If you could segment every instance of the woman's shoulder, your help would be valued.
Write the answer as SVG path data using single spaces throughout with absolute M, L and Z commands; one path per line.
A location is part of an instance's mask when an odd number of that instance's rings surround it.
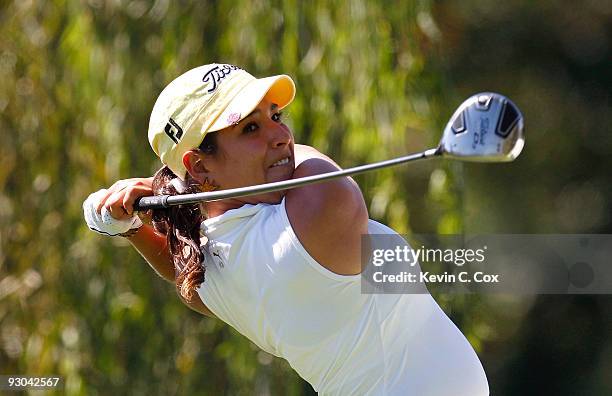
M 360 260 L 360 241 L 361 235 L 367 233 L 368 213 L 361 192 L 354 182 L 349 177 L 333 181 L 299 188 L 288 192 L 286 199 L 287 214 L 292 227 L 300 241 L 312 257 L 322 265 L 333 272 L 344 275 L 351 275 L 359 273 L 361 269 Z M 329 171 L 325 169 L 318 169 L 315 164 L 311 174 Z

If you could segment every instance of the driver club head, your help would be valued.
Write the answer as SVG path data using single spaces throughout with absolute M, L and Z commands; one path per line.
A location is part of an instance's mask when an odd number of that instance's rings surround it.
M 500 94 L 487 92 L 475 94 L 462 103 L 455 112 L 446 126 L 437 151 L 444 156 L 464 161 L 481 162 L 506 162 L 513 161 L 522 151 L 524 144 L 524 121 L 523 116 L 517 106 L 506 97 Z

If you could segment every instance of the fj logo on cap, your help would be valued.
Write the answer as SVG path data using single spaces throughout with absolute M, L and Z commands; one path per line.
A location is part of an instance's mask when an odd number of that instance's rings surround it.
M 164 129 L 165 132 L 171 140 L 173 140 L 175 144 L 178 144 L 179 140 L 181 139 L 183 135 L 183 131 L 181 127 L 171 118 L 170 118 Z
M 234 70 L 239 70 L 240 68 L 236 66 L 230 65 L 220 65 L 222 66 L 217 66 L 209 70 L 203 77 L 201 82 L 208 83 L 212 83 L 212 87 L 208 89 L 208 93 L 212 92 L 216 89 L 218 84 L 228 75 Z

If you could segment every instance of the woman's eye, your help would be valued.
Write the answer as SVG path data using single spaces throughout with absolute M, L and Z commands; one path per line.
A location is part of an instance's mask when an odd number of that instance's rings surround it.
M 247 124 L 243 129 L 244 134 L 245 133 L 249 133 L 254 131 L 258 128 L 257 124 L 252 122 L 252 123 Z
M 278 113 L 273 114 L 272 119 L 273 121 L 281 123 L 283 113 L 282 112 L 278 112 Z

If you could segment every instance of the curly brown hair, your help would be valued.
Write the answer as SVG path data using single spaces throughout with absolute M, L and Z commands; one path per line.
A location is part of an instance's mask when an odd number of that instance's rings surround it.
M 204 257 L 200 249 L 200 223 L 207 218 L 203 204 L 187 204 L 154 210 L 152 214 L 152 222 L 156 231 L 166 235 L 167 241 L 174 265 L 176 286 L 181 297 L 188 301 L 192 299 L 194 292 L 205 280 L 205 268 Z M 179 193 L 170 181 L 178 177 L 165 165 L 155 173 L 152 185 L 154 195 L 178 195 Z M 198 149 L 207 154 L 214 154 L 217 148 L 215 133 L 208 133 Z M 181 194 L 202 192 L 201 186 L 187 175 L 186 188 Z

